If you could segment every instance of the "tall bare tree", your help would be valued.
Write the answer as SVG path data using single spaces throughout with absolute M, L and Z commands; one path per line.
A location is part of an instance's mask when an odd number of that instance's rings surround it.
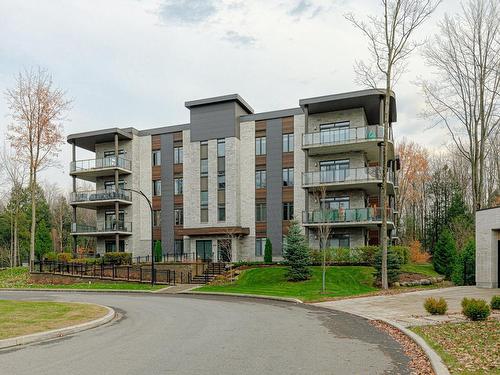
M 313 191 L 314 200 L 318 203 L 319 207 L 318 212 L 317 210 L 319 220 L 316 226 L 318 234 L 320 249 L 322 253 L 322 292 L 325 293 L 326 291 L 326 258 L 327 246 L 328 240 L 333 233 L 332 220 L 332 214 L 326 204 L 327 193 L 327 189 L 325 185 L 321 185 Z
M 346 14 L 346 18 L 368 38 L 370 58 L 368 62 L 356 61 L 355 68 L 358 82 L 376 89 L 382 82 L 385 86 L 383 91 L 384 101 L 384 136 L 382 158 L 382 223 L 381 234 L 382 256 L 382 285 L 383 289 L 388 289 L 387 268 L 387 160 L 388 139 L 390 116 L 390 99 L 393 92 L 393 87 L 405 69 L 405 63 L 409 56 L 420 44 L 413 40 L 414 33 L 436 9 L 441 0 L 381 0 L 381 15 L 374 15 L 368 16 L 366 21 L 360 20 L 352 14 Z
M 40 171 L 53 163 L 63 142 L 62 124 L 69 109 L 71 102 L 65 98 L 65 92 L 54 87 L 51 75 L 45 70 L 40 68 L 36 69 L 25 70 L 17 75 L 14 87 L 6 90 L 5 94 L 8 104 L 12 121 L 9 127 L 7 137 L 15 150 L 18 158 L 29 166 L 29 186 L 31 198 L 30 262 L 30 270 L 35 257 L 36 205 L 36 196 L 37 176 Z
M 485 187 L 486 169 L 485 163 L 490 150 L 498 156 L 498 149 L 489 149 L 488 139 L 498 134 L 500 113 L 500 5 L 497 0 L 470 0 L 461 4 L 461 13 L 452 16 L 446 15 L 439 25 L 439 33 L 427 43 L 423 53 L 428 65 L 434 68 L 438 80 L 420 80 L 419 84 L 424 94 L 428 109 L 424 114 L 435 119 L 437 124 L 443 124 L 448 130 L 458 150 L 469 162 L 472 175 L 473 206 L 475 210 L 485 205 L 486 201 Z

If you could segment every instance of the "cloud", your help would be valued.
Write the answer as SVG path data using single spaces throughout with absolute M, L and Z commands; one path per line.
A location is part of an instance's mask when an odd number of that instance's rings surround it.
M 249 35 L 244 35 L 239 33 L 235 31 L 229 30 L 231 31 L 227 31 L 223 39 L 228 41 L 231 43 L 239 45 L 246 46 L 253 45 L 257 40 L 253 37 Z
M 158 14 L 161 20 L 166 23 L 175 22 L 173 23 L 189 24 L 191 25 L 201 23 L 207 20 L 217 12 L 214 0 L 166 0 L 159 6 Z
M 288 13 L 290 15 L 299 18 L 306 15 L 309 15 L 309 18 L 313 18 L 317 16 L 321 10 L 322 8 L 321 6 L 317 6 L 313 4 L 314 3 L 308 0 L 299 0 L 296 4 Z

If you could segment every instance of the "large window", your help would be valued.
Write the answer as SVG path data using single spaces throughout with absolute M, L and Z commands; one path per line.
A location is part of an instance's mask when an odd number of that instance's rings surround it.
M 219 175 L 217 180 L 218 182 L 218 190 L 224 190 L 225 188 L 225 175 Z
M 349 139 L 349 135 L 350 121 L 341 121 L 343 122 L 328 123 L 320 124 L 320 134 L 322 143 L 336 143 L 345 141 Z
M 105 243 L 105 252 L 116 252 L 116 241 L 114 240 L 106 240 Z M 124 240 L 119 240 L 119 252 L 124 252 L 125 250 L 125 244 Z
M 257 203 L 256 206 L 256 221 L 258 222 L 262 222 L 267 220 L 267 214 L 266 203 Z
M 177 240 L 174 240 L 174 254 L 177 255 L 182 255 L 183 253 L 184 245 L 183 247 L 184 241 L 181 239 Z
M 350 236 L 345 234 L 337 234 L 339 235 L 334 235 L 329 237 L 327 243 L 327 247 L 334 248 L 349 248 L 350 246 Z
M 106 191 L 114 191 L 115 189 L 115 184 L 114 180 L 109 180 L 111 181 L 105 181 L 104 183 L 104 187 Z M 120 189 L 124 189 L 125 188 L 125 184 L 124 180 L 119 180 L 118 188 Z
M 182 195 L 183 193 L 183 178 L 174 178 L 174 194 L 177 195 Z
M 161 164 L 161 151 L 159 150 L 153 150 L 152 153 L 152 165 L 155 166 L 160 166 Z
M 264 255 L 264 251 L 265 247 L 266 238 L 256 238 L 255 241 L 255 256 L 260 257 Z
M 344 159 L 340 160 L 320 161 L 320 177 L 322 182 L 343 181 L 349 176 L 349 159 Z
M 182 164 L 183 162 L 183 147 L 174 147 L 174 164 Z
M 161 210 L 154 210 L 153 213 L 153 226 L 155 227 L 157 227 L 161 226 Z
M 181 207 L 175 207 L 174 210 L 174 224 L 177 225 L 183 225 L 183 208 Z
M 225 139 L 218 139 L 217 142 L 217 156 L 220 157 L 225 157 Z
M 255 154 L 258 155 L 265 155 L 266 153 L 266 137 L 257 137 L 255 140 Z
M 255 188 L 257 189 L 262 188 L 266 188 L 266 170 L 259 170 L 255 172 Z
M 225 204 L 219 204 L 218 207 L 218 221 L 225 221 L 226 219 L 226 213 Z
M 161 196 L 161 180 L 154 180 L 153 183 L 153 196 Z
M 284 168 L 283 171 L 283 186 L 293 186 L 294 184 L 294 168 Z
M 326 209 L 338 210 L 340 209 L 345 210 L 349 209 L 350 205 L 350 200 L 349 196 L 342 196 L 340 197 L 331 197 L 323 199 L 321 201 L 323 208 Z
M 292 133 L 290 134 L 283 134 L 283 152 L 293 152 L 294 150 L 294 134 Z
M 286 202 L 284 203 L 283 204 L 283 220 L 293 220 L 294 210 L 294 206 L 293 202 Z

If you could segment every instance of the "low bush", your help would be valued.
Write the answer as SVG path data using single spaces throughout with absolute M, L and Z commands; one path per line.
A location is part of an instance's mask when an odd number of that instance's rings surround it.
M 71 261 L 72 257 L 71 253 L 61 253 L 57 254 L 57 260 L 60 262 L 66 263 Z
M 52 251 L 52 252 L 45 253 L 43 257 L 43 260 L 46 261 L 54 262 L 58 260 L 58 255 L 57 253 Z
M 390 248 L 395 255 L 399 258 L 399 261 L 400 265 L 408 264 L 410 260 L 410 251 L 408 247 L 404 246 L 391 246 Z
M 491 309 L 498 310 L 500 310 L 500 295 L 496 295 L 494 296 L 493 296 L 490 303 Z
M 491 312 L 490 308 L 485 300 L 479 299 L 468 298 L 464 298 L 461 303 L 462 307 L 462 313 L 469 319 L 473 321 L 481 321 L 487 319 Z
M 116 264 L 114 265 L 131 264 L 132 262 L 132 255 L 131 253 L 123 252 L 109 252 L 104 254 L 103 258 L 103 262 L 106 264 Z
M 430 253 L 422 249 L 422 246 L 420 241 L 416 240 L 410 242 L 409 248 L 410 256 L 410 262 L 413 263 L 422 264 L 431 262 L 430 261 L 431 257 Z
M 363 263 L 366 263 L 372 266 L 375 264 L 375 260 L 378 250 L 379 252 L 379 247 L 377 246 L 362 246 L 364 247 L 360 247 L 356 248 L 362 253 L 361 258 Z
M 424 305 L 424 309 L 425 307 L 426 311 L 433 315 L 441 315 L 445 314 L 448 308 L 447 303 L 443 297 L 442 299 L 442 297 L 438 299 L 430 297 L 425 300 Z
M 388 283 L 392 284 L 399 279 L 401 265 L 400 260 L 400 256 L 395 252 L 393 248 L 388 248 L 387 257 L 387 269 Z M 376 270 L 375 273 L 376 281 L 378 285 L 381 285 L 381 279 L 382 257 L 382 252 L 380 249 L 375 257 L 375 264 L 374 266 Z

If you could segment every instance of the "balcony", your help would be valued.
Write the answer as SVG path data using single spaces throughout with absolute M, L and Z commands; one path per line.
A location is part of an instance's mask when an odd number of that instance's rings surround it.
M 304 211 L 302 214 L 302 221 L 304 225 L 312 226 L 329 225 L 341 227 L 372 226 L 379 226 L 382 222 L 382 209 L 374 207 L 368 207 L 364 208 L 344 209 L 321 209 L 310 211 Z M 392 209 L 387 208 L 388 222 L 388 228 L 393 230 L 394 226 Z
M 117 222 L 105 223 L 101 223 L 96 226 L 90 226 L 76 223 L 72 223 L 71 232 L 72 235 L 95 236 L 108 236 L 116 234 L 125 235 L 132 235 L 132 222 L 127 222 L 119 221 Z
M 90 159 L 74 161 L 70 163 L 70 175 L 89 181 L 95 182 L 97 177 L 110 176 L 114 175 L 115 170 L 118 170 L 120 174 L 131 174 L 131 161 L 120 157 L 111 156 L 99 159 Z
M 365 151 L 370 159 L 377 159 L 379 150 L 378 143 L 384 140 L 384 127 L 379 125 L 371 125 L 373 126 L 343 128 L 333 129 L 303 134 L 302 144 L 302 148 L 309 150 L 309 155 L 321 155 L 335 153 L 340 153 L 356 151 Z M 394 154 L 394 148 L 393 143 L 392 128 L 389 128 L 389 147 L 388 151 L 391 158 Z
M 382 167 L 364 167 L 362 168 L 355 168 L 307 172 L 302 173 L 302 186 L 305 188 L 313 188 L 321 186 L 326 186 L 327 190 L 335 191 L 336 190 L 363 189 L 372 194 L 378 193 L 378 184 L 382 183 Z M 394 173 L 388 169 L 388 193 L 394 196 Z
M 87 208 L 95 208 L 112 205 L 113 203 L 118 202 L 121 204 L 131 204 L 132 200 L 131 191 L 120 190 L 116 191 L 107 189 L 109 190 L 86 191 L 72 192 L 70 198 L 70 205 L 76 205 Z

